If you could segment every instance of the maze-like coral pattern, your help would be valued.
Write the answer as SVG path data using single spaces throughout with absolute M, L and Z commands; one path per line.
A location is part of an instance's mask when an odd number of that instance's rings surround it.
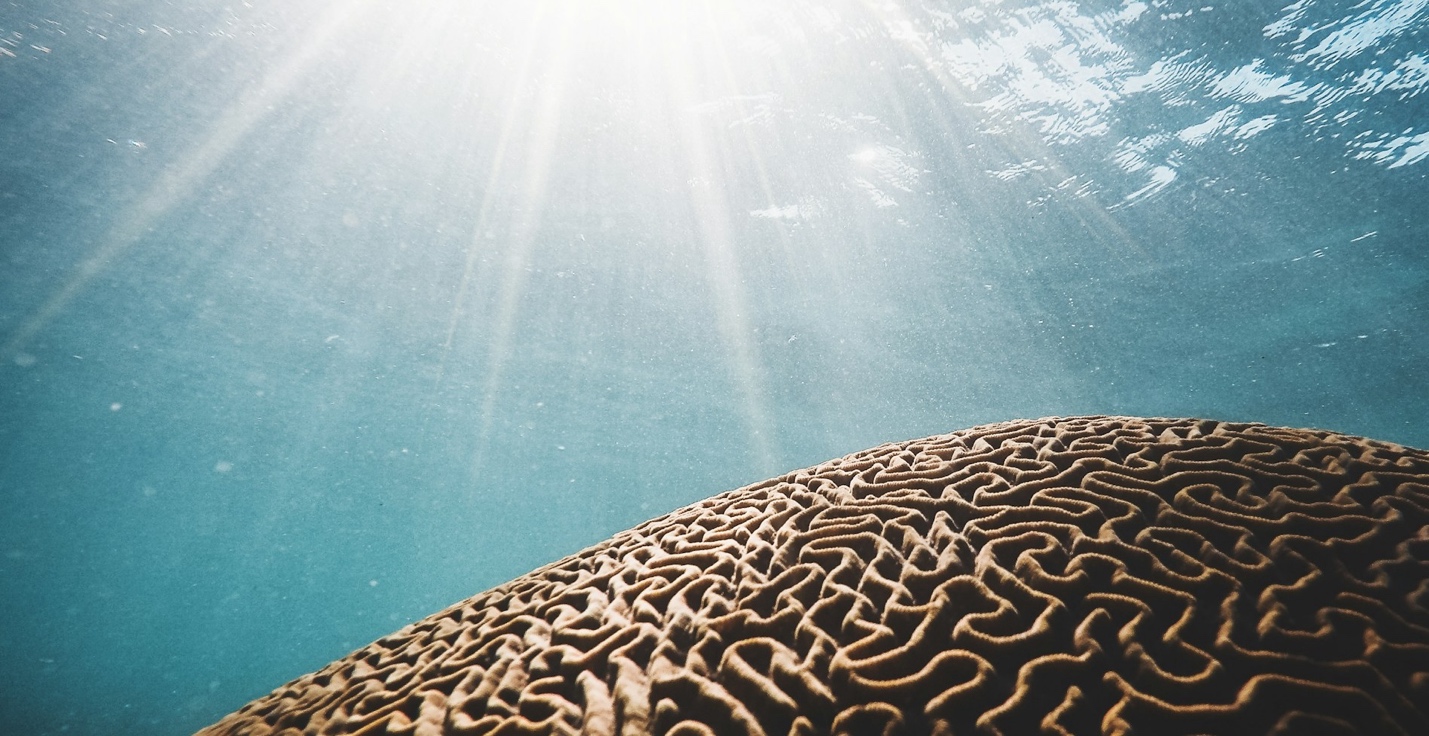
M 721 495 L 664 516 L 431 616 L 259 699 L 202 734 L 729 734 L 1334 733 L 1429 734 L 1429 453 L 1332 433 L 1208 421 L 1087 417 L 1006 423 L 876 448 Z

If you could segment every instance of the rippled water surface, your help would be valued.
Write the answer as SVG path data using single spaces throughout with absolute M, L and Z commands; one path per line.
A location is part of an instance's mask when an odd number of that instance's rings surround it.
M 12 733 L 183 734 L 270 689 L 430 612 L 688 501 L 875 444 L 1016 417 L 1094 413 L 1201 416 L 1325 428 L 1429 447 L 1429 0 L 1254 2 L 555 1 L 502 3 L 19 1 L 0 6 L 0 695 L 0 720 Z

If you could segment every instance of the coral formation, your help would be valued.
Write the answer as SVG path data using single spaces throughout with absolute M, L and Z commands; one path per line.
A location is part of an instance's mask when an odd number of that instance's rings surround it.
M 1429 452 L 1327 432 L 1197 420 L 1079 417 L 1010 422 L 871 449 L 707 499 L 654 520 L 428 617 L 255 701 L 201 734 L 676 734 L 1229 733 L 1429 734 Z

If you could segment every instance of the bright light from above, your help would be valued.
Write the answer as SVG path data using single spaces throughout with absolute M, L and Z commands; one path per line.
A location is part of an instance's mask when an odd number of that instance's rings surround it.
M 615 53 L 639 51 L 669 43 L 697 47 L 712 41 L 721 46 L 738 41 L 733 36 L 746 31 L 749 23 L 766 12 L 755 5 L 737 0 L 596 0 L 582 2 L 575 0 L 561 0 L 554 9 L 554 14 L 573 21 L 575 41 L 600 44 L 604 41 L 622 44 L 606 47 Z

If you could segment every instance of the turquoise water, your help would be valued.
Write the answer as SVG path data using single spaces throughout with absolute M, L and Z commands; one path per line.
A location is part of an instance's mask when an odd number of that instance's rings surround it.
M 876 444 L 1017 417 L 1098 413 L 1199 416 L 1331 429 L 1429 447 L 1429 38 L 1426 0 L 1273 3 L 1161 2 L 480 2 L 125 2 L 7 3 L 0 12 L 0 733 L 182 734 L 405 623 L 655 515 L 729 488 Z

